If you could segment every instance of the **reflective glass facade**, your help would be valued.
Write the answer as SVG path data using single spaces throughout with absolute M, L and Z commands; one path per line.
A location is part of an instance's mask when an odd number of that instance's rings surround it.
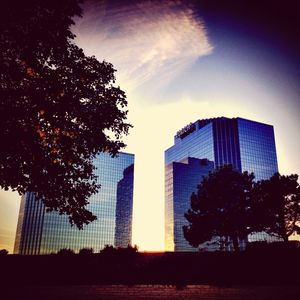
M 123 180 L 124 172 L 129 166 L 133 166 L 134 162 L 134 155 L 125 153 L 119 153 L 117 157 L 113 158 L 107 153 L 101 153 L 95 158 L 94 163 L 96 167 L 95 173 L 98 177 L 97 181 L 102 185 L 99 192 L 91 197 L 87 208 L 97 216 L 97 220 L 84 227 L 83 230 L 78 230 L 75 226 L 71 227 L 67 217 L 56 212 L 45 213 L 45 209 L 43 205 L 40 201 L 35 201 L 35 196 L 31 193 L 27 193 L 22 197 L 14 252 L 21 254 L 46 254 L 58 251 L 63 248 L 70 248 L 77 252 L 83 248 L 93 248 L 96 253 L 106 245 L 115 245 L 116 212 L 118 183 Z M 132 176 L 125 182 L 131 186 L 129 189 L 133 191 L 133 168 Z M 131 224 L 132 212 L 127 215 L 126 225 Z M 128 196 L 127 201 L 132 203 L 133 199 Z M 123 221 L 119 219 L 120 225 Z
M 237 170 L 244 171 L 254 172 L 257 180 L 269 178 L 278 170 L 274 134 L 273 127 L 269 125 L 239 118 L 231 119 L 223 117 L 209 119 L 199 120 L 186 126 L 175 135 L 174 141 L 174 145 L 165 151 L 165 238 L 166 250 L 179 250 L 190 251 L 190 246 L 182 247 L 186 241 L 182 241 L 182 213 L 174 203 L 181 201 L 183 206 L 189 207 L 189 196 L 176 199 L 174 195 L 177 185 L 181 186 L 184 184 L 194 186 L 191 179 L 186 181 L 184 173 L 175 183 L 173 163 L 181 161 L 190 157 L 201 159 L 207 159 L 214 163 L 214 167 L 218 167 L 226 164 L 232 164 Z M 267 240 L 272 238 L 263 233 L 251 236 L 248 240 L 256 240 L 260 239 Z M 174 229 L 181 227 L 181 231 L 178 229 Z M 195 187 L 192 191 L 196 191 Z
M 14 248 L 14 253 L 20 253 L 21 249 L 23 254 L 38 254 L 40 250 L 41 240 L 43 227 L 43 223 L 45 211 L 44 205 L 41 201 L 37 201 L 33 193 L 26 193 L 21 199 L 20 209 L 17 228 L 15 243 Z
M 132 238 L 132 225 L 133 203 L 133 191 L 134 169 L 134 165 L 132 164 L 124 170 L 123 174 L 123 178 L 118 182 L 117 189 L 116 217 L 115 236 L 115 247 L 126 247 L 131 244 Z
M 166 222 L 166 250 L 169 251 L 173 250 L 178 251 L 194 251 L 194 248 L 190 246 L 184 237 L 182 227 L 186 224 L 186 220 L 184 216 L 185 212 L 189 209 L 190 205 L 189 199 L 192 193 L 197 190 L 197 186 L 204 176 L 214 169 L 214 163 L 204 159 L 198 159 L 189 157 L 179 162 L 174 162 L 168 165 L 168 171 L 170 175 L 166 186 L 167 204 L 168 206 L 172 206 L 171 212 L 168 216 L 168 222 Z M 173 222 L 172 220 L 177 220 Z
M 273 127 L 271 126 L 243 119 L 238 118 L 237 121 L 239 139 L 241 162 L 241 170 L 244 171 L 254 172 L 256 180 L 266 179 L 271 177 L 275 172 L 278 172 L 276 151 Z

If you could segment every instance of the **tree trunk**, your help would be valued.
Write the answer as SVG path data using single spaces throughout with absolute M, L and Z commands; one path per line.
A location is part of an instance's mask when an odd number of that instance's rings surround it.
M 287 247 L 288 245 L 288 241 L 289 243 L 288 236 L 286 233 L 283 237 L 284 243 Z
M 234 249 L 234 251 L 237 252 L 240 250 L 239 245 L 239 241 L 237 236 L 236 236 L 232 237 L 232 238 Z

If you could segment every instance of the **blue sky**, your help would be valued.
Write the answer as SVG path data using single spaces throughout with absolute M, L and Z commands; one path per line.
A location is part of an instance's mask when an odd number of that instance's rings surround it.
M 172 145 L 174 134 L 185 125 L 198 119 L 221 116 L 246 118 L 274 125 L 280 173 L 286 174 L 295 173 L 300 174 L 299 141 L 300 117 L 299 86 L 299 30 L 297 26 L 296 13 L 291 1 L 285 1 L 283 5 L 268 1 L 175 1 L 87 1 L 83 7 L 83 17 L 77 20 L 72 30 L 77 35 L 76 42 L 89 55 L 94 55 L 99 59 L 111 62 L 117 70 L 117 82 L 126 93 L 129 104 L 129 120 L 134 126 L 129 136 L 125 138 L 127 145 L 126 151 L 136 154 L 133 240 L 144 250 L 158 250 L 163 248 L 164 198 L 163 194 L 164 172 L 163 152 Z M 4 200 L 0 210 L 7 210 L 9 220 L 0 221 L 0 248 L 13 242 L 17 216 L 18 196 L 1 192 L 1 196 Z

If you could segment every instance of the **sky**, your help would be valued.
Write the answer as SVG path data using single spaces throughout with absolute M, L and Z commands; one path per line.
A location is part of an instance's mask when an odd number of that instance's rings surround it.
M 240 117 L 274 125 L 279 171 L 283 174 L 300 173 L 299 142 L 300 116 L 300 56 L 300 37 L 297 13 L 294 1 L 233 1 L 186 1 L 182 0 L 164 1 L 152 1 L 86 1 L 83 5 L 82 18 L 76 18 L 76 23 L 71 30 L 76 34 L 75 43 L 84 50 L 86 55 L 93 55 L 100 61 L 104 60 L 112 63 L 116 70 L 116 82 L 126 93 L 128 100 L 128 121 L 134 126 L 124 140 L 128 146 L 121 151 L 135 154 L 134 210 L 133 223 L 133 243 L 148 251 L 163 250 L 164 244 L 164 151 L 172 145 L 175 133 L 184 126 L 199 119 L 214 117 Z M 12 250 L 17 221 L 20 197 L 14 193 L 1 191 L 0 248 Z

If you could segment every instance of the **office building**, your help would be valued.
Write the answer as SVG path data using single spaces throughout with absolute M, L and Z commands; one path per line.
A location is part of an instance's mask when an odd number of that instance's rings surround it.
M 185 243 L 183 236 L 179 229 L 175 230 L 175 228 L 182 227 L 182 222 L 188 224 L 181 212 L 176 211 L 175 201 L 181 201 L 183 206 L 190 206 L 189 197 L 181 197 L 181 200 L 175 199 L 173 195 L 169 190 L 170 183 L 174 178 L 174 174 L 170 171 L 171 165 L 175 162 L 181 162 L 189 157 L 191 158 L 204 159 L 214 163 L 214 167 L 216 168 L 225 164 L 231 164 L 238 170 L 242 171 L 254 172 L 256 180 L 266 179 L 271 177 L 274 173 L 278 171 L 274 133 L 273 126 L 240 118 L 230 118 L 221 117 L 217 118 L 199 120 L 186 126 L 177 133 L 174 138 L 174 145 L 165 151 L 165 235 L 166 249 L 171 251 L 184 250 L 189 251 L 190 247 L 181 248 Z M 267 240 L 272 238 L 264 233 L 258 233 L 248 239 L 251 240 Z M 173 182 L 173 191 L 179 183 Z M 174 246 L 171 245 L 173 240 Z M 182 181 L 186 180 L 182 177 Z M 190 186 L 194 186 L 193 182 Z
M 44 204 L 40 201 L 36 201 L 34 193 L 27 193 L 22 196 L 14 250 L 15 254 L 44 254 L 55 253 L 61 249 L 66 248 L 72 249 L 76 252 L 83 248 L 93 248 L 95 252 L 99 252 L 105 245 L 115 245 L 116 215 L 118 185 L 121 185 L 124 190 L 127 183 L 128 189 L 126 196 L 126 207 L 132 206 L 133 198 L 133 173 L 134 155 L 125 153 L 119 153 L 116 157 L 112 158 L 108 153 L 101 153 L 95 158 L 94 163 L 96 168 L 95 173 L 98 177 L 97 181 L 102 185 L 98 193 L 91 196 L 87 208 L 97 216 L 97 220 L 85 226 L 82 230 L 78 230 L 75 225 L 71 227 L 67 215 L 61 215 L 57 212 L 46 212 Z M 131 235 L 132 208 L 126 215 L 125 225 Z M 129 168 L 130 170 L 130 176 L 126 178 L 126 183 L 124 181 L 124 175 Z M 122 216 L 118 217 L 118 226 L 122 226 Z M 131 243 L 131 236 L 126 237 L 126 243 Z

